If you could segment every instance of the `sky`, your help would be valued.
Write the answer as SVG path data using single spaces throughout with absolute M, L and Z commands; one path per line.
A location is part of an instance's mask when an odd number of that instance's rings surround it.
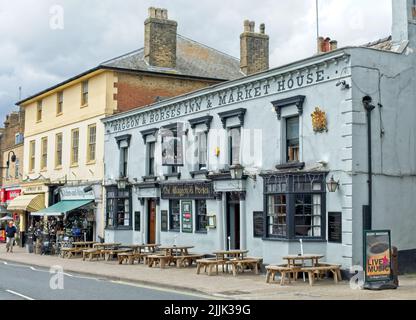
M 274 67 L 311 56 L 316 52 L 316 17 L 315 0 L 212 0 L 208 1 L 178 0 L 0 0 L 0 127 L 6 114 L 18 108 L 14 105 L 19 99 L 19 87 L 21 87 L 21 97 L 24 98 L 98 65 L 102 62 L 142 47 L 144 42 L 144 22 L 148 14 L 147 9 L 152 6 L 168 9 L 169 18 L 178 21 L 178 33 L 209 46 L 239 58 L 240 35 L 243 30 L 243 21 L 248 19 L 256 22 L 256 31 L 261 23 L 266 23 L 266 32 L 270 37 L 270 66 Z M 337 40 L 340 47 L 351 45 L 359 45 L 391 35 L 391 0 L 319 0 L 319 17 L 320 35 Z

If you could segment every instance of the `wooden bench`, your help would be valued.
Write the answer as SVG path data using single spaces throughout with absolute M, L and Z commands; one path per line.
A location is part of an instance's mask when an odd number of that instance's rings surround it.
M 244 272 L 244 270 L 248 268 L 254 271 L 257 276 L 259 273 L 260 266 L 262 259 L 256 258 L 246 258 L 244 259 L 232 259 L 227 261 L 226 263 L 227 265 L 231 265 L 232 267 L 233 276 L 237 276 L 238 271 Z
M 146 256 L 147 264 L 150 268 L 158 266 L 162 269 L 163 269 L 167 266 L 165 265 L 170 265 L 172 258 L 171 256 L 159 255 L 149 255 L 147 257 Z
M 149 254 L 147 253 L 139 253 L 129 252 L 125 252 L 123 253 L 118 253 L 117 256 L 119 264 L 123 264 L 123 262 L 125 262 L 131 265 L 133 265 L 135 261 L 138 261 L 139 264 L 142 260 L 145 262 L 146 258 Z
M 320 277 L 322 275 L 323 271 L 324 273 L 331 272 L 333 275 L 335 283 L 339 283 L 337 282 L 342 279 L 339 265 L 329 265 L 323 266 L 325 265 L 320 264 L 320 266 L 312 267 L 304 267 L 299 269 L 299 272 L 304 272 L 308 273 L 309 283 L 312 287 L 313 286 L 315 278 L 315 274 L 316 275 Z
M 219 264 L 220 265 L 222 265 L 222 271 L 224 272 L 225 270 L 226 260 L 218 260 L 214 258 L 212 259 L 202 259 L 196 260 L 197 268 L 197 274 L 200 274 L 200 271 L 203 266 L 204 268 L 204 272 L 207 272 L 208 269 L 208 276 L 212 275 L 213 268 L 215 267 L 216 271 L 216 275 L 218 275 Z
M 61 257 L 63 258 L 67 258 L 69 259 L 77 254 L 82 254 L 82 248 L 61 248 Z
M 82 251 L 83 261 L 85 261 L 87 257 L 90 260 L 88 261 L 92 261 L 95 256 L 97 259 L 97 260 L 102 257 L 102 253 L 101 250 L 95 249 L 87 249 Z
M 101 250 L 101 252 L 105 258 L 105 260 L 109 261 L 111 257 L 113 257 L 121 253 L 125 253 L 132 252 L 132 250 L 130 249 L 107 249 L 105 250 Z
M 204 256 L 205 255 L 192 254 L 188 254 L 190 255 L 182 256 L 172 256 L 172 262 L 173 260 L 176 264 L 177 268 L 188 267 L 192 266 L 195 261 L 195 264 L 198 259 L 202 259 Z
M 291 281 L 291 276 L 292 272 L 294 274 L 294 278 L 296 278 L 295 273 L 296 275 L 298 270 L 297 268 L 289 267 L 282 265 L 278 265 L 280 266 L 267 266 L 266 269 L 267 272 L 266 277 L 266 283 L 270 283 L 271 280 L 274 281 L 277 273 L 280 273 L 281 276 L 280 285 L 284 286 L 283 285 L 285 284 L 286 276 L 289 276 L 287 277 L 290 285 Z

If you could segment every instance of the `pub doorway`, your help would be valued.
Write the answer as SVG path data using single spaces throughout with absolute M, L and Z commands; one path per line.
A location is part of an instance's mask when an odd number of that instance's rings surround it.
M 148 236 L 148 244 L 156 244 L 156 200 L 152 199 L 148 199 L 148 206 L 147 210 L 148 216 L 148 224 L 147 222 L 148 228 L 147 232 Z
M 240 250 L 240 200 L 239 193 L 229 192 L 231 193 L 227 193 L 227 237 L 226 242 L 227 250 Z

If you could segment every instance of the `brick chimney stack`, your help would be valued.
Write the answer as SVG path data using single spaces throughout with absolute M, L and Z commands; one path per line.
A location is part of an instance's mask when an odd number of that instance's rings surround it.
M 151 7 L 149 10 L 149 16 L 145 23 L 145 60 L 152 66 L 168 68 L 176 68 L 177 35 L 177 21 L 168 20 L 168 11 L 165 9 Z
M 249 75 L 260 72 L 265 71 L 269 69 L 269 36 L 265 34 L 265 25 L 263 24 L 260 25 L 260 32 L 258 33 L 255 32 L 255 22 L 247 20 L 244 23 L 244 31 L 240 37 L 240 51 L 241 55 L 240 66 L 241 70 L 244 74 Z
M 335 40 L 331 40 L 328 36 L 327 38 L 319 37 L 318 42 L 318 54 L 320 54 L 330 52 L 335 50 L 338 49 L 338 42 Z

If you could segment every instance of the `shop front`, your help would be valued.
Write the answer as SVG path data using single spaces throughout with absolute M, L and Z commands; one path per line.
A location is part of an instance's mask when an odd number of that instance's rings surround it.
M 18 197 L 17 195 L 17 191 L 14 191 L 14 194 L 10 193 L 8 197 L 15 195 L 16 197 L 10 200 L 7 206 L 7 210 L 13 213 L 14 218 L 19 231 L 20 245 L 23 247 L 27 241 L 27 235 L 29 228 L 33 222 L 30 216 L 30 213 L 39 211 L 45 208 L 45 199 L 47 188 L 42 184 L 30 184 L 32 185 L 23 186 L 19 193 Z
M 31 213 L 31 216 L 44 224 L 43 226 L 33 225 L 34 230 L 38 229 L 43 230 L 43 237 L 48 237 L 50 242 L 71 241 L 94 241 L 95 204 L 95 195 L 92 189 L 85 187 L 61 187 L 57 189 L 59 201 L 45 209 Z

